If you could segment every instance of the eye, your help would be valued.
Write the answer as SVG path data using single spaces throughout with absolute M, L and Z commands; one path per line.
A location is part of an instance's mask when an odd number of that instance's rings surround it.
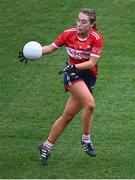
M 80 21 L 82 24 L 86 24 L 88 22 L 86 20 L 77 18 L 77 22 L 79 23 Z
M 80 21 L 83 23 L 81 24 L 86 24 L 88 22 L 85 20 Z

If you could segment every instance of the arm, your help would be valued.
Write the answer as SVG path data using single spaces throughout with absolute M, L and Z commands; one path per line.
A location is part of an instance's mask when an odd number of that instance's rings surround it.
M 33 44 L 33 42 L 29 42 L 25 45 L 30 44 L 30 45 L 26 47 L 27 49 L 26 48 L 27 55 L 26 53 L 24 54 L 23 50 L 20 50 L 18 56 L 18 57 L 20 61 L 20 62 L 24 62 L 27 63 L 30 58 L 30 60 L 37 59 L 38 59 L 42 56 L 39 57 L 39 53 L 38 56 L 37 55 L 35 59 L 34 55 L 35 56 L 34 52 L 34 48 L 32 48 Z M 53 45 L 53 44 L 49 44 L 51 45 L 42 46 L 42 48 L 40 44 L 40 52 L 42 52 L 42 55 L 47 54 L 54 52 L 54 51 L 58 48 Z M 39 52 L 39 49 L 38 50 Z
M 42 55 L 51 53 L 57 50 L 57 48 L 51 44 L 50 45 L 42 46 L 42 52 L 44 54 Z
M 89 60 L 85 62 L 78 64 L 75 65 L 76 68 L 82 70 L 88 69 L 92 69 L 97 63 L 98 62 L 98 58 L 93 56 L 91 56 Z
M 103 38 L 100 34 L 96 32 L 93 37 L 94 37 L 94 38 L 91 51 L 90 53 L 90 57 L 88 61 L 75 65 L 77 69 L 83 69 L 81 70 L 86 69 L 91 69 L 98 63 L 98 59 L 100 56 L 102 52 L 103 44 Z
M 91 69 L 97 64 L 98 60 L 98 58 L 96 57 L 89 57 L 91 58 L 87 61 L 82 63 L 76 64 L 67 64 L 67 62 L 65 68 L 61 71 L 58 73 L 60 74 L 64 72 L 72 73 L 76 72 L 76 69 L 82 70 L 86 70 Z
M 65 43 L 64 32 L 60 34 L 57 38 L 52 44 L 43 46 L 42 48 L 42 52 L 43 54 L 47 54 L 51 53 L 55 51 L 61 47 L 65 45 Z

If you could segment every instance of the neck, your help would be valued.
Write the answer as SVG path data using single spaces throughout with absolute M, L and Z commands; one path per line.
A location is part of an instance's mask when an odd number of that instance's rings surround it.
M 86 39 L 90 34 L 91 33 L 91 29 L 86 33 L 87 32 L 83 33 L 78 33 L 78 37 L 82 39 Z

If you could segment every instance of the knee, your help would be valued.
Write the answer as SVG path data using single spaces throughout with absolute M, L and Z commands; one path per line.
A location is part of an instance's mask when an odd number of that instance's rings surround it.
M 87 103 L 84 108 L 85 108 L 91 112 L 93 112 L 94 111 L 96 107 L 95 102 L 90 102 L 92 103 Z

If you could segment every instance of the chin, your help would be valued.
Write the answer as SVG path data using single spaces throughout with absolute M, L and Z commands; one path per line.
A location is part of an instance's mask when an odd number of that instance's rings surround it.
M 77 34 L 81 34 L 85 33 L 81 30 L 76 31 L 79 33 Z

